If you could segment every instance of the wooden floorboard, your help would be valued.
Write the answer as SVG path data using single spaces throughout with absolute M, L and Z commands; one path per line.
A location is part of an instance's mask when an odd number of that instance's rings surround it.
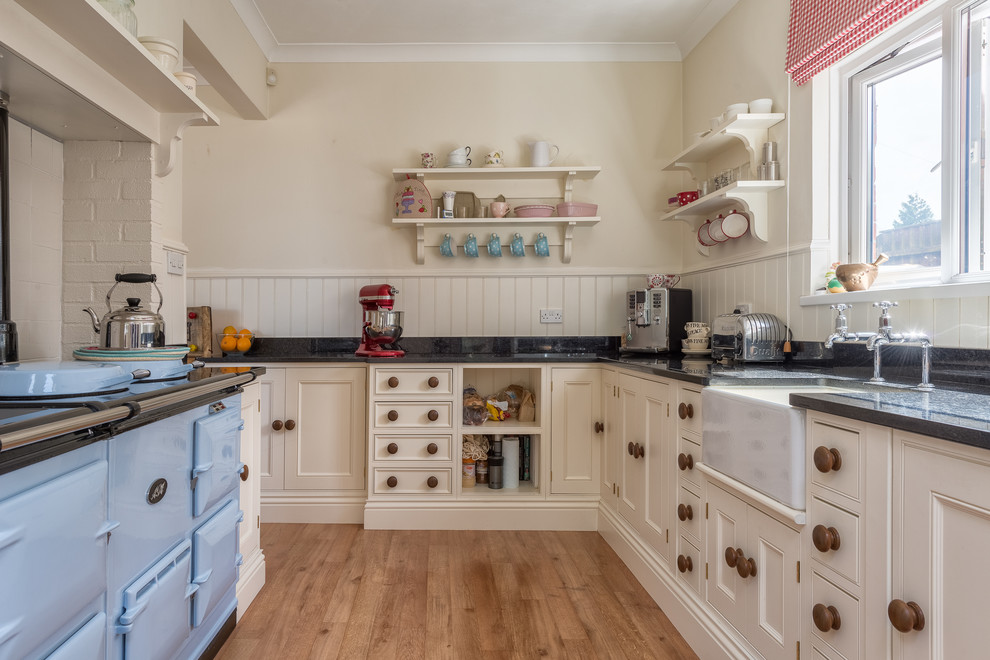
M 352 658 L 427 660 L 563 658 L 632 658 L 685 659 L 697 658 L 663 613 L 602 538 L 594 532 L 510 531 L 410 531 L 364 530 L 360 525 L 266 524 L 261 531 L 268 581 L 217 656 L 218 660 L 278 660 Z

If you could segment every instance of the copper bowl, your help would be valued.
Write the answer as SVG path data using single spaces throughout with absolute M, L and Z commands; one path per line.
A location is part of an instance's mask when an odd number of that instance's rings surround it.
M 835 276 L 847 291 L 861 291 L 869 289 L 875 281 L 878 275 L 878 267 L 890 258 L 885 254 L 881 253 L 873 263 L 866 263 L 844 264 L 836 267 Z

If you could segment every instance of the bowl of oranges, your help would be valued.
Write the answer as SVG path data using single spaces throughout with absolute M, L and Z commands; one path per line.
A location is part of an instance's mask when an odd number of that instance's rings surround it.
M 217 335 L 220 349 L 225 356 L 240 356 L 247 352 L 252 346 L 254 338 L 254 334 L 250 331 L 246 329 L 238 330 L 233 326 L 226 326 L 221 334 Z

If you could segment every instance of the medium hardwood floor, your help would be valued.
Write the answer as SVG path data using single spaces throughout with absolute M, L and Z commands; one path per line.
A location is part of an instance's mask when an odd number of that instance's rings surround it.
M 697 658 L 669 621 L 599 534 L 592 532 L 494 531 L 368 531 L 357 525 L 263 524 L 261 537 L 267 564 L 267 583 L 218 654 L 218 660 L 288 660 L 316 658 L 434 659 L 597 658 Z

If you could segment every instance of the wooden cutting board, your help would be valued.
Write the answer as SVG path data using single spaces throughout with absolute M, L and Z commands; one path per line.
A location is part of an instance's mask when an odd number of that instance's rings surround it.
M 213 357 L 213 334 L 211 314 L 211 306 L 199 306 L 197 307 L 187 307 L 187 316 L 186 320 L 187 330 L 187 343 L 196 346 L 196 350 L 188 352 L 188 357 Z

